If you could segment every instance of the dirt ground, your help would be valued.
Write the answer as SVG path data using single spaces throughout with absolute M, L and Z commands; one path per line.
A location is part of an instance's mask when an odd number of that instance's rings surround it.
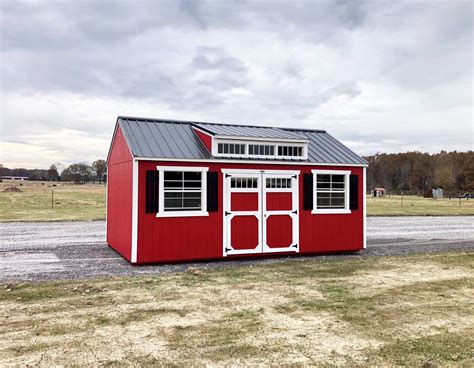
M 122 365 L 145 366 L 232 366 L 257 365 L 391 366 L 395 365 L 418 366 L 431 363 L 452 366 L 474 366 L 474 256 L 472 252 L 405 256 L 292 261 L 276 264 L 244 265 L 239 267 L 204 270 L 189 267 L 186 272 L 95 280 L 12 284 L 1 285 L 0 294 L 0 360 L 6 365 L 72 366 L 113 366 Z

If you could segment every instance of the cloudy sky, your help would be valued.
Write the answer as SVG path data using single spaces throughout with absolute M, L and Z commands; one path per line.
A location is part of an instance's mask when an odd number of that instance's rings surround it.
M 28 1 L 0 0 L 0 57 L 1 163 L 8 167 L 46 168 L 53 162 L 71 163 L 105 158 L 117 115 L 135 116 L 325 129 L 362 155 L 379 152 L 461 150 L 473 150 L 473 1 L 269 1 L 225 0 L 195 1 Z

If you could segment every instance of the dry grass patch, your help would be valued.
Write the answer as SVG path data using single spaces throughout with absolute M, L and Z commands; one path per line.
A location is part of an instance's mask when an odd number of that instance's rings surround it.
M 367 195 L 367 214 L 371 216 L 451 216 L 474 215 L 474 200 L 459 199 L 455 198 L 451 199 L 447 198 L 438 199 L 430 198 L 425 198 L 417 196 L 403 196 L 403 201 L 401 195 L 391 195 L 390 198 L 388 196 L 376 198 Z
M 378 365 L 420 365 L 429 361 L 445 364 L 468 365 L 474 363 L 472 357 L 474 314 L 472 300 L 474 276 L 472 253 L 361 259 L 309 260 L 295 260 L 280 264 L 232 267 L 155 276 L 128 277 L 82 282 L 52 282 L 4 286 L 0 291 L 0 361 L 12 365 L 151 366 L 289 365 L 294 366 L 321 365 L 329 366 Z
M 61 221 L 84 220 L 105 220 L 105 199 L 106 189 L 105 185 L 76 185 L 68 183 L 55 183 L 53 201 L 53 208 L 51 208 L 51 193 L 50 182 L 45 182 L 43 186 L 41 182 L 24 182 L 20 188 L 22 192 L 2 192 L 0 187 L 0 222 L 25 221 Z

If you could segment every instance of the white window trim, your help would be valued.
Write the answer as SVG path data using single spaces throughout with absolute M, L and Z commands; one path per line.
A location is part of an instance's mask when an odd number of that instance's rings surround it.
M 350 214 L 351 212 L 349 205 L 349 178 L 352 171 L 346 170 L 321 170 L 311 170 L 313 177 L 313 210 L 310 212 L 313 214 Z M 325 175 L 323 174 L 344 175 L 345 177 L 345 186 L 344 190 L 345 196 L 345 204 L 344 209 L 339 208 L 331 209 L 318 209 L 317 206 L 317 174 Z
M 207 205 L 207 176 L 206 174 L 209 169 L 208 167 L 195 167 L 173 166 L 158 166 L 156 167 L 159 172 L 159 201 L 158 205 L 159 209 L 156 215 L 157 218 L 174 217 L 193 217 L 208 216 Z M 193 211 L 164 211 L 164 171 L 198 172 L 202 172 L 201 193 L 201 210 Z
M 259 159 L 272 159 L 270 160 L 282 159 L 299 161 L 308 159 L 308 143 L 299 141 L 287 141 L 247 139 L 249 140 L 242 139 L 220 139 L 215 137 L 212 141 L 212 155 L 215 157 L 221 157 L 225 158 L 229 157 L 236 158 Z M 241 144 L 245 146 L 245 153 L 243 154 L 218 153 L 218 143 Z M 257 155 L 249 154 L 249 145 L 265 145 L 274 147 L 274 155 Z M 302 156 L 288 156 L 278 155 L 278 146 L 293 146 L 302 148 Z

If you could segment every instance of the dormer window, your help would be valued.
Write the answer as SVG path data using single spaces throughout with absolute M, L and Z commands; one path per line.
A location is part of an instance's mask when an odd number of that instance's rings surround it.
M 212 154 L 217 157 L 237 157 L 241 158 L 245 157 L 253 159 L 289 159 L 298 160 L 307 159 L 307 142 L 280 142 L 268 142 L 254 141 L 250 139 L 243 140 L 229 140 L 221 138 L 213 138 L 213 145 Z
M 241 155 L 245 155 L 246 151 L 246 149 L 245 151 L 246 145 L 242 144 L 230 143 L 218 143 L 218 153 L 221 154 Z
M 223 125 L 200 123 L 194 123 L 194 131 L 210 153 L 215 157 L 232 158 L 243 158 L 263 160 L 308 160 L 308 144 L 309 140 L 307 136 L 289 129 L 251 126 L 245 126 Z

